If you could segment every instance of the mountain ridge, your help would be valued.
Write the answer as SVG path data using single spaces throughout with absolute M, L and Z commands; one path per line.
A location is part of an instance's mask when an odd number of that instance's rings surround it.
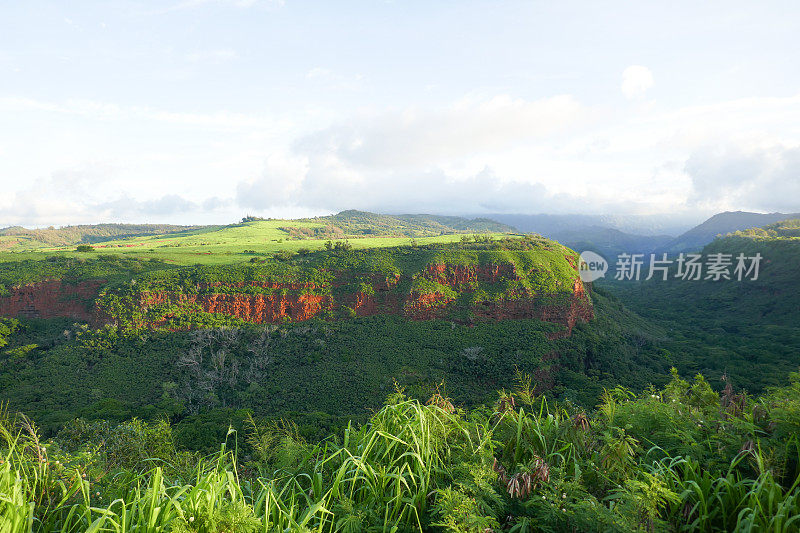
M 714 215 L 702 223 L 679 236 L 661 248 L 657 248 L 655 251 L 673 253 L 699 251 L 702 247 L 710 243 L 719 235 L 723 236 L 734 232 L 776 223 L 781 221 L 800 217 L 800 213 L 761 213 L 742 211 L 727 211 Z

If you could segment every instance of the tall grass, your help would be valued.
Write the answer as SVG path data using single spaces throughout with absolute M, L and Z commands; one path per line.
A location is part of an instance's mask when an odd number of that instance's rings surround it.
M 780 421 L 769 421 L 769 398 L 732 413 L 698 381 L 702 394 L 691 397 L 675 382 L 664 391 L 634 396 L 624 391 L 606 394 L 594 417 L 571 406 L 551 404 L 527 390 L 502 394 L 496 406 L 463 413 L 438 393 L 426 404 L 395 394 L 365 425 L 313 445 L 303 442 L 292 425 L 253 426 L 247 444 L 252 460 L 242 465 L 236 433 L 229 434 L 233 449 L 223 444 L 218 453 L 194 460 L 190 469 L 163 461 L 147 468 L 145 462 L 120 467 L 118 453 L 103 452 L 103 443 L 65 451 L 57 440 L 41 443 L 35 426 L 24 417 L 12 417 L 0 409 L 0 533 L 37 532 L 184 532 L 189 533 L 295 531 L 339 532 L 384 531 L 706 531 L 790 532 L 800 530 L 800 478 L 797 436 L 784 437 L 776 423 L 797 423 L 786 419 L 786 399 L 782 399 Z M 690 455 L 675 454 L 675 434 L 685 435 L 684 418 L 690 419 L 694 439 L 710 450 L 716 462 L 702 463 Z M 728 443 L 744 438 L 749 440 L 730 459 Z M 675 417 L 648 418 L 642 414 L 674 410 Z M 679 401 L 668 395 L 679 388 L 686 401 Z M 753 408 L 764 421 L 760 427 L 754 420 Z

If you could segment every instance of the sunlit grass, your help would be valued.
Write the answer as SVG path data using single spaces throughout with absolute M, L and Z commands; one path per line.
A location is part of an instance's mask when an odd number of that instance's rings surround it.
M 173 234 L 125 238 L 94 244 L 95 252 L 76 252 L 74 246 L 42 248 L 14 252 L 4 251 L 0 245 L 0 261 L 16 261 L 26 259 L 41 259 L 51 255 L 60 255 L 89 258 L 99 253 L 107 253 L 146 259 L 152 258 L 179 265 L 202 264 L 227 264 L 247 261 L 253 257 L 268 256 L 280 251 L 295 252 L 301 249 L 316 250 L 323 249 L 328 239 L 290 239 L 288 234 L 279 227 L 324 227 L 326 224 L 303 221 L 266 220 L 216 228 L 192 230 Z M 446 243 L 459 242 L 464 234 L 448 234 L 415 238 L 390 236 L 380 237 L 348 236 L 349 241 L 355 249 L 408 245 L 414 242 L 421 244 Z M 487 234 L 497 238 L 508 236 L 501 233 Z

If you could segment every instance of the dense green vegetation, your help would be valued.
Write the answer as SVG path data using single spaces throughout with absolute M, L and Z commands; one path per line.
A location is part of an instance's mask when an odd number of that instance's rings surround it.
M 473 406 L 485 402 L 498 388 L 511 386 L 517 369 L 535 375 L 541 393 L 590 406 L 603 389 L 621 382 L 638 390 L 660 381 L 671 363 L 657 347 L 656 339 L 662 334 L 626 311 L 609 295 L 594 295 L 599 320 L 576 327 L 569 338 L 550 340 L 546 336 L 560 326 L 533 320 L 480 322 L 470 326 L 444 320 L 412 321 L 396 316 L 379 316 L 333 321 L 315 320 L 301 323 L 261 326 L 241 323 L 191 331 L 126 331 L 110 327 L 94 331 L 66 320 L 25 320 L 0 351 L 0 399 L 32 416 L 49 436 L 75 416 L 123 420 L 136 416 L 149 421 L 166 415 L 178 424 L 182 444 L 195 449 L 208 449 L 231 423 L 241 426 L 245 408 L 263 418 L 289 417 L 298 423 L 306 437 L 318 436 L 320 428 L 333 427 L 348 419 L 363 420 L 371 409 L 377 409 L 396 381 L 417 398 L 425 398 L 443 382 L 449 395 L 460 405 Z
M 725 371 L 738 383 L 745 384 L 751 392 L 762 391 L 766 386 L 783 384 L 782 377 L 800 366 L 800 325 L 797 320 L 800 285 L 797 274 L 800 263 L 800 238 L 790 236 L 797 224 L 794 220 L 764 228 L 754 229 L 717 239 L 702 250 L 703 257 L 718 253 L 730 254 L 733 259 L 740 253 L 750 257 L 759 252 L 763 258 L 757 280 L 702 280 L 658 279 L 636 283 L 605 283 L 629 307 L 652 323 L 668 332 L 661 344 L 677 361 L 678 367 L 685 372 L 701 372 L 716 381 Z
M 0 348 L 7 346 L 9 337 L 15 332 L 16 332 L 19 326 L 19 321 L 15 319 L 11 318 L 0 317 Z
M 110 254 L 97 254 L 90 259 L 56 256 L 51 256 L 44 259 L 27 259 L 19 261 L 0 262 L 0 296 L 7 294 L 8 290 L 13 287 L 50 279 L 56 279 L 68 283 L 73 283 L 93 279 L 101 280 L 110 285 L 131 279 L 135 276 L 153 270 L 162 270 L 174 267 L 156 260 L 141 260 Z
M 436 292 L 456 298 L 463 291 L 469 292 L 457 304 L 457 311 L 466 316 L 470 305 L 478 301 L 508 300 L 537 294 L 542 304 L 570 297 L 577 274 L 573 266 L 577 261 L 577 254 L 557 243 L 534 236 L 496 239 L 490 236 L 462 236 L 457 244 L 431 244 L 389 248 L 355 249 L 345 241 L 326 241 L 324 251 L 300 250 L 297 254 L 285 253 L 232 265 L 198 265 L 190 267 L 177 267 L 154 259 L 142 260 L 107 254 L 86 254 L 81 258 L 52 256 L 45 259 L 0 262 L 0 296 L 8 294 L 10 288 L 42 280 L 57 279 L 70 283 L 92 279 L 99 280 L 104 286 L 99 305 L 120 326 L 133 329 L 150 326 L 164 317 L 170 317 L 162 326 L 167 329 L 238 324 L 226 316 L 209 317 L 183 296 L 212 293 L 239 294 L 284 294 L 288 293 L 323 295 L 370 292 L 375 279 L 393 280 L 389 292 L 400 299 L 411 293 L 424 294 Z M 448 267 L 469 266 L 506 266 L 515 269 L 492 282 L 475 282 L 463 287 L 445 287 L 433 280 L 425 278 L 425 267 L 445 263 Z M 142 307 L 141 296 L 152 293 L 168 296 L 158 305 Z M 335 318 L 341 309 L 330 311 L 328 318 Z
M 21 249 L 33 249 L 41 247 L 96 243 L 122 237 L 138 237 L 146 235 L 161 235 L 186 231 L 199 228 L 198 226 L 181 226 L 162 224 L 97 224 L 95 225 L 87 225 L 67 226 L 60 228 L 27 229 L 19 226 L 0 229 L 0 237 L 5 237 L 0 243 L 5 243 L 10 247 Z
M 0 261 L 0 296 L 13 286 L 43 279 L 104 280 L 102 303 L 119 324 L 96 329 L 69 321 L 0 318 L 0 531 L 383 531 L 797 531 L 800 527 L 800 374 L 800 326 L 796 324 L 800 243 L 795 220 L 717 238 L 702 253 L 762 254 L 759 280 L 600 282 L 591 293 L 596 319 L 576 326 L 568 338 L 551 338 L 559 326 L 535 320 L 473 321 L 465 314 L 442 320 L 414 321 L 390 315 L 355 318 L 344 309 L 306 322 L 259 325 L 166 302 L 145 312 L 171 317 L 155 326 L 144 316 L 123 315 L 143 293 L 265 293 L 296 291 L 320 296 L 372 291 L 375 280 L 401 279 L 391 291 L 451 295 L 459 306 L 526 293 L 568 295 L 575 277 L 575 252 L 543 238 L 454 235 L 454 244 L 416 240 L 403 247 L 358 248 L 371 238 L 329 241 L 302 237 L 290 242 L 314 246 L 241 254 L 237 265 L 225 258 L 183 268 L 161 261 L 95 251 Z M 446 286 L 423 273 L 432 264 L 514 266 L 519 279 Z M 251 220 L 228 230 L 258 233 L 257 225 L 286 222 Z M 351 213 L 351 231 L 357 231 L 359 213 Z M 699 374 L 688 383 L 677 376 Z
M 797 531 L 800 514 L 800 445 L 800 375 L 795 374 L 791 385 L 753 399 L 729 386 L 719 395 L 699 375 L 690 383 L 675 374 L 663 389 L 651 389 L 637 395 L 619 386 L 605 392 L 592 413 L 567 402 L 551 403 L 531 390 L 530 378 L 522 375 L 514 392 L 502 391 L 494 404 L 464 412 L 443 395 L 435 392 L 425 404 L 407 397 L 399 390 L 361 427 L 351 425 L 317 443 L 305 441 L 291 424 L 249 424 L 245 431 L 229 431 L 219 452 L 203 457 L 178 450 L 169 424 L 131 421 L 120 424 L 72 422 L 55 438 L 45 442 L 27 417 L 2 414 L 0 427 L 0 530 L 9 533 L 33 531 L 173 531 L 182 532 L 331 531 L 451 531 L 456 532 L 527 531 Z
M 800 218 L 793 218 L 784 220 L 761 227 L 756 227 L 731 233 L 729 236 L 745 237 L 753 239 L 757 241 L 779 239 L 793 239 L 800 238 Z

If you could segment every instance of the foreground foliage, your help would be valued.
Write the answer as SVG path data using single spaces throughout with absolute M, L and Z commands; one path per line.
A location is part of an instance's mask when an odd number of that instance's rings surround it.
M 232 430 L 218 453 L 203 458 L 176 450 L 168 423 L 146 424 L 135 419 L 118 425 L 75 420 L 54 439 L 42 443 L 35 425 L 22 415 L 0 417 L 0 532 L 9 533 L 28 531 L 146 531 L 215 532 L 238 531 L 746 531 L 797 531 L 800 524 L 800 447 L 800 374 L 793 374 L 791 385 L 752 399 L 727 384 L 722 393 L 715 393 L 701 375 L 687 382 L 675 373 L 664 389 L 651 389 L 638 396 L 621 387 L 605 391 L 597 410 L 590 414 L 568 403 L 554 404 L 536 395 L 529 376 L 519 375 L 517 390 L 501 392 L 495 404 L 464 412 L 439 393 L 425 403 L 407 398 L 400 389 L 361 428 L 351 427 L 314 445 L 304 441 L 290 423 L 257 424 L 251 418 L 246 440 Z

